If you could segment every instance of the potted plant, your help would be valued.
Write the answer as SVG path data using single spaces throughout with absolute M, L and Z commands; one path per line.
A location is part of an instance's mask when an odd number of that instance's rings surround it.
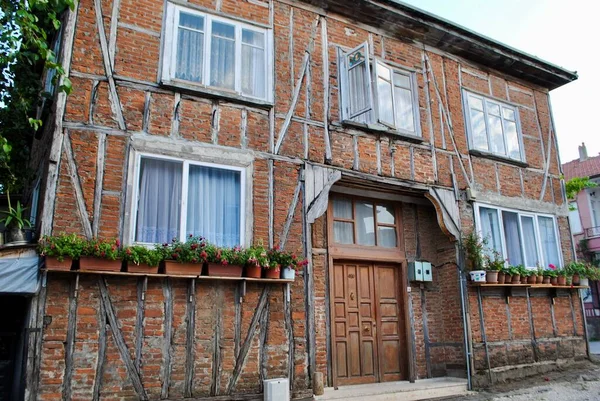
M 569 274 L 572 275 L 572 281 L 573 285 L 579 285 L 580 283 L 581 276 L 585 275 L 586 269 L 586 265 L 585 263 L 577 262 L 571 262 L 565 267 Z
M 246 271 L 245 276 L 252 278 L 261 278 L 262 274 L 262 270 L 268 266 L 269 262 L 266 249 L 261 244 L 248 248 L 248 261 L 246 265 Z
M 0 220 L 0 223 L 4 224 L 7 231 L 7 235 L 6 244 L 23 244 L 27 243 L 25 229 L 25 227 L 32 227 L 31 222 L 25 218 L 24 213 L 27 209 L 26 207 L 22 207 L 20 201 L 17 201 L 16 209 L 12 207 L 9 194 L 7 194 L 8 206 L 8 210 L 1 212 L 6 216 Z
M 291 255 L 281 251 L 280 250 L 279 246 L 275 246 L 274 248 L 269 250 L 267 254 L 269 261 L 269 266 L 265 268 L 265 278 L 275 279 L 279 279 L 281 275 L 281 266 L 288 267 L 292 262 Z
M 504 261 L 500 257 L 498 253 L 494 251 L 493 254 L 493 258 L 486 255 L 486 262 L 487 266 L 486 271 L 486 283 L 499 283 L 499 275 L 504 267 Z M 504 282 L 504 274 L 502 274 L 502 282 Z
M 84 244 L 79 262 L 79 269 L 82 271 L 120 271 L 121 269 L 122 262 L 120 258 L 120 243 L 118 239 L 110 240 L 105 240 L 94 238 L 84 242 Z
M 509 272 L 512 278 L 511 283 L 514 284 L 519 284 L 521 279 L 521 271 L 518 266 L 512 266 L 509 268 Z
M 164 243 L 161 247 L 157 247 L 157 251 L 161 254 L 161 258 L 164 260 L 165 274 L 174 275 L 200 275 L 202 271 L 202 267 L 207 258 L 207 253 L 205 249 L 207 245 L 203 237 L 195 236 L 190 234 L 184 243 L 174 238 L 171 243 Z
M 556 280 L 557 276 L 555 271 L 554 270 L 546 269 L 543 272 L 543 284 L 552 284 L 552 280 L 554 280 L 554 285 L 556 284 Z
M 510 266 L 505 266 L 504 268 L 503 266 L 502 272 L 504 275 L 504 283 L 507 284 L 511 284 L 512 280 L 512 276 L 510 270 Z
M 122 250 L 121 257 L 126 263 L 126 271 L 132 273 L 145 273 L 147 274 L 158 273 L 159 264 L 163 259 L 163 253 L 160 248 L 151 249 L 140 245 L 133 245 Z
M 221 248 L 211 244 L 207 244 L 204 250 L 206 253 L 205 261 L 207 266 L 207 271 L 209 276 L 225 277 L 242 277 L 243 267 L 247 262 L 248 257 L 245 251 L 240 247 L 230 248 Z
M 557 286 L 564 286 L 566 285 L 568 273 L 566 269 L 562 268 L 560 268 L 555 270 L 557 274 Z
M 462 247 L 465 253 L 467 268 L 471 273 L 467 276 L 473 281 L 474 277 L 479 281 L 485 282 L 485 272 L 483 269 L 485 261 L 484 256 L 485 245 L 487 244 L 487 239 L 482 239 L 474 232 L 473 232 L 462 238 Z
M 589 281 L 596 281 L 600 280 L 600 269 L 597 267 L 590 264 L 589 263 L 586 267 L 585 273 L 585 277 L 580 279 L 580 286 L 589 286 Z
M 43 236 L 38 245 L 38 251 L 40 255 L 45 257 L 45 266 L 47 270 L 67 271 L 71 270 L 73 260 L 78 260 L 82 252 L 85 240 L 79 237 L 75 234 L 68 234 L 64 233 L 56 236 Z
M 536 280 L 536 284 L 542 284 L 544 279 L 544 271 L 543 267 L 539 266 L 537 268 Z

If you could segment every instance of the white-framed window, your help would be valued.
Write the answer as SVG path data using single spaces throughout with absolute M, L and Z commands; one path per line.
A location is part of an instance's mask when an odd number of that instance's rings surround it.
M 201 12 L 174 4 L 168 2 L 167 11 L 162 70 L 162 80 L 166 83 L 175 83 L 180 82 L 249 98 L 272 102 L 272 53 L 273 43 L 272 30 Z
M 600 188 L 591 188 L 587 189 L 588 197 L 590 205 L 590 211 L 591 221 L 592 227 L 596 227 L 600 226 Z
M 572 235 L 573 234 L 581 233 L 583 230 L 580 216 L 578 208 L 577 202 L 569 202 L 569 221 Z
M 370 60 L 368 44 L 366 42 L 348 52 L 338 47 L 338 67 L 340 102 L 340 119 L 345 122 L 358 123 L 368 125 L 377 125 L 406 135 L 421 136 L 418 99 L 418 87 L 415 73 L 404 69 L 394 67 L 378 59 Z
M 519 161 L 525 161 L 525 155 L 523 150 L 521 129 L 518 110 L 515 106 L 471 92 L 463 90 L 463 102 L 470 149 L 476 150 Z
M 245 168 L 192 161 L 171 157 L 140 153 L 136 159 L 135 195 L 132 214 L 131 242 L 149 244 L 170 242 L 174 238 L 184 241 L 189 234 L 205 237 L 209 242 L 222 246 L 243 245 L 245 240 L 245 205 L 246 177 Z
M 534 268 L 538 266 L 547 267 L 552 264 L 558 267 L 562 266 L 562 255 L 556 218 L 550 215 L 527 212 L 510 209 L 480 203 L 475 205 L 475 220 L 478 233 L 480 237 L 487 240 L 487 251 L 490 255 L 494 251 L 498 252 L 504 260 L 507 260 L 509 265 L 523 265 L 530 268 Z

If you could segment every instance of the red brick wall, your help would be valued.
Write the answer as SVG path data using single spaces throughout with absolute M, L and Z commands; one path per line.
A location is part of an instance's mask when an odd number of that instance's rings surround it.
M 301 159 L 322 163 L 326 157 L 323 121 L 328 122 L 333 166 L 351 170 L 356 164 L 361 173 L 452 187 L 451 169 L 461 190 L 468 184 L 460 168 L 461 161 L 469 178 L 483 194 L 539 200 L 543 183 L 544 156 L 551 152 L 549 174 L 554 186 L 547 185 L 544 201 L 562 204 L 555 141 L 547 149 L 550 120 L 546 90 L 451 57 L 427 53 L 454 129 L 454 142 L 440 112 L 440 104 L 432 85 L 430 89 L 432 123 L 430 127 L 422 68 L 423 48 L 349 24 L 331 14 L 319 22 L 327 25 L 329 66 L 330 108 L 325 116 L 321 26 L 316 27 L 311 61 L 287 135 L 274 164 L 273 227 L 269 227 L 269 146 L 276 141 L 291 103 L 293 90 L 318 14 L 275 1 L 271 9 L 267 1 L 227 1 L 197 0 L 190 3 L 263 24 L 273 22 L 275 49 L 274 109 L 162 87 L 157 82 L 164 2 L 156 0 L 121 0 L 114 66 L 116 86 L 127 130 L 120 130 L 111 102 L 101 51 L 93 0 L 80 0 L 71 69 L 74 91 L 68 98 L 63 128 L 71 141 L 73 154 L 89 225 L 97 218 L 100 237 L 123 236 L 125 202 L 130 194 L 123 193 L 131 135 L 172 139 L 190 146 L 212 145 L 229 148 L 247 148 L 255 157 L 253 168 L 253 240 L 268 241 L 270 231 L 279 244 L 298 177 Z M 404 224 L 407 256 L 434 260 L 434 283 L 423 288 L 412 286 L 418 377 L 426 377 L 428 368 L 438 375 L 464 363 L 455 247 L 441 234 L 432 208 L 406 206 Z M 424 143 L 417 144 L 393 135 L 346 128 L 339 125 L 336 46 L 352 47 L 372 39 L 372 53 L 405 66 L 417 70 L 420 117 Z M 529 168 L 469 155 L 461 99 L 461 86 L 518 104 Z M 221 388 L 225 387 L 232 369 L 231 317 L 234 311 L 231 285 L 211 286 L 197 283 L 197 319 L 195 395 L 207 395 L 210 385 L 213 330 L 216 306 L 223 308 Z M 60 395 L 63 371 L 67 280 L 51 276 L 46 314 L 52 321 L 45 331 L 42 365 L 43 391 L 39 398 L 54 399 Z M 159 395 L 163 318 L 163 298 L 160 280 L 149 281 L 142 376 L 147 391 L 155 398 Z M 325 217 L 313 224 L 313 247 L 323 250 L 313 255 L 317 371 L 327 373 L 325 301 L 327 267 Z M 309 384 L 304 285 L 301 277 L 292 287 L 291 310 L 294 344 L 294 390 L 301 393 Z M 269 377 L 286 375 L 288 344 L 284 326 L 281 288 L 274 287 L 269 298 L 270 322 L 266 348 Z M 53 232 L 83 232 L 66 157 L 62 152 L 54 208 Z M 94 283 L 83 278 L 80 305 L 75 349 L 94 358 L 97 327 L 90 310 L 98 307 Z M 132 305 L 136 296 L 134 280 L 108 280 L 127 341 L 131 344 Z M 185 288 L 177 281 L 173 286 L 176 302 L 172 396 L 181 398 L 182 318 Z M 257 369 L 261 350 L 253 344 L 237 387 L 240 392 L 258 392 Z M 127 398 L 133 391 L 120 363 L 105 372 L 107 390 L 117 398 Z M 286 248 L 303 253 L 302 195 L 294 213 Z M 242 310 L 243 334 L 247 329 L 261 289 L 250 287 Z M 86 398 L 90 380 L 89 359 L 81 357 L 76 363 L 77 384 Z M 421 296 L 427 312 L 431 361 L 426 362 Z M 564 256 L 570 256 L 570 240 L 566 218 L 559 219 Z M 472 208 L 460 202 L 462 228 L 473 228 Z M 528 327 L 525 311 L 515 309 L 515 336 Z M 102 1 L 105 30 L 110 33 L 112 0 Z M 105 166 L 95 166 L 100 138 L 106 135 Z M 94 192 L 102 184 L 100 216 L 94 216 Z M 109 336 L 109 357 L 119 358 Z M 103 168 L 103 183 L 96 182 L 97 168 Z M 172 132 L 173 119 L 178 118 L 179 132 Z M 47 146 L 48 138 L 42 138 L 37 146 Z M 416 238 L 420 243 L 421 255 L 417 255 Z M 417 215 L 420 223 L 418 232 L 414 229 Z M 471 297 L 471 313 L 476 313 Z M 472 324 L 475 336 L 478 324 Z

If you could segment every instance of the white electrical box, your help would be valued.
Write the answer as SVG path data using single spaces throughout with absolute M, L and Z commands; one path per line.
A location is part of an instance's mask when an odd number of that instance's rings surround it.
M 418 261 L 413 261 L 415 262 L 409 262 L 408 265 L 409 280 L 412 281 L 423 281 L 423 269 L 422 262 Z
M 279 378 L 277 379 L 269 379 L 263 381 L 264 389 L 264 401 L 290 401 L 289 382 L 287 378 Z
M 431 282 L 433 279 L 432 270 L 432 266 L 430 262 L 420 261 L 416 261 L 412 262 L 409 262 L 408 265 L 409 281 L 416 281 Z
M 428 282 L 432 282 L 433 280 L 432 270 L 432 266 L 430 262 L 421 262 L 422 264 L 423 277 L 422 281 Z

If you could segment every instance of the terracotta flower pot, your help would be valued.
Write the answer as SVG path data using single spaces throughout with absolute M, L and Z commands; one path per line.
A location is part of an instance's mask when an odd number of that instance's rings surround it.
M 550 279 L 550 283 L 554 286 L 558 285 L 558 277 L 551 277 Z
M 575 285 L 579 285 L 580 283 L 580 278 L 579 274 L 574 274 L 572 277 L 572 284 Z
M 537 280 L 537 276 L 535 276 L 531 275 L 533 276 L 528 276 L 527 279 L 527 284 L 535 284 Z
M 277 267 L 276 267 L 272 269 L 265 269 L 265 278 L 278 279 L 281 275 L 281 270 L 278 265 Z
M 505 274 L 504 281 L 505 284 L 511 284 L 512 282 L 512 275 L 508 274 Z
M 568 279 L 564 276 L 559 276 L 557 279 L 557 285 L 560 286 L 565 286 L 566 284 L 566 279 Z
M 79 268 L 80 271 L 98 271 L 113 272 L 117 272 L 121 271 L 121 267 L 122 263 L 121 259 L 112 260 L 86 256 L 80 257 Z
M 218 263 L 208 263 L 208 276 L 225 277 L 241 277 L 243 269 L 241 265 L 237 265 L 229 264 L 225 265 Z
M 202 270 L 202 264 L 194 263 L 182 263 L 175 261 L 171 260 L 167 260 L 165 263 L 165 274 L 172 275 L 200 275 Z
M 245 276 L 251 278 L 261 278 L 262 270 L 261 266 L 259 265 L 249 265 L 247 266 L 246 267 L 246 272 Z
M 158 266 L 150 266 L 146 264 L 140 264 L 138 265 L 134 263 L 130 262 L 128 262 L 126 267 L 126 271 L 132 273 L 154 274 L 158 273 Z
M 543 284 L 551 284 L 551 277 L 543 277 L 542 285 Z
M 487 271 L 486 274 L 486 282 L 489 283 L 498 283 L 498 271 Z
M 45 256 L 45 265 L 47 270 L 58 271 L 70 271 L 72 264 L 72 258 L 64 258 L 63 261 L 58 261 L 57 257 L 53 257 Z
M 520 283 L 523 284 L 527 284 L 528 282 L 529 277 L 527 276 L 521 276 L 520 279 Z
M 498 280 L 497 280 L 499 284 L 503 284 L 505 281 L 505 273 L 501 272 L 498 272 Z
M 536 278 L 536 284 L 542 284 L 544 279 L 544 276 L 542 275 L 537 275 Z
M 520 284 L 521 280 L 521 278 L 520 274 L 514 274 L 516 275 L 512 275 L 512 279 L 511 283 L 514 284 Z

